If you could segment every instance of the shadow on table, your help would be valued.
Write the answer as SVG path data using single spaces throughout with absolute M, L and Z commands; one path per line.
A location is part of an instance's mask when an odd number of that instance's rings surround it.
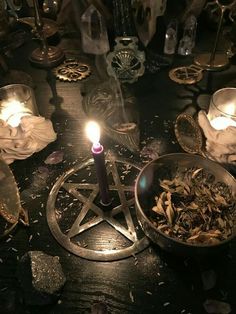
M 232 278 L 232 258 L 230 252 L 230 245 L 225 246 L 216 253 L 208 256 L 200 257 L 176 256 L 170 253 L 164 251 L 156 245 L 152 245 L 154 250 L 159 256 L 166 266 L 174 271 L 175 276 L 188 287 L 192 287 L 197 295 L 200 295 L 201 300 L 212 299 L 220 299 L 222 300 L 227 299 L 227 291 L 234 288 L 230 286 L 232 281 L 228 279 Z

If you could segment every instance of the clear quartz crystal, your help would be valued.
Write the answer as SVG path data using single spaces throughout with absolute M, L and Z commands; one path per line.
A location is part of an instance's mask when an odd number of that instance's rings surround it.
M 186 20 L 183 33 L 183 36 L 179 43 L 178 52 L 178 54 L 183 55 L 189 55 L 192 53 L 192 49 L 193 49 L 195 45 L 195 41 L 197 25 L 197 20 L 195 16 L 194 15 L 190 15 Z
M 167 27 L 165 36 L 164 53 L 169 55 L 174 54 L 176 49 L 177 39 L 178 23 L 176 19 L 172 19 L 174 20 L 171 20 Z
M 104 54 L 109 51 L 109 44 L 106 26 L 103 16 L 99 12 L 94 5 L 90 5 L 81 17 L 81 29 L 82 45 L 84 53 L 89 53 L 97 55 Z

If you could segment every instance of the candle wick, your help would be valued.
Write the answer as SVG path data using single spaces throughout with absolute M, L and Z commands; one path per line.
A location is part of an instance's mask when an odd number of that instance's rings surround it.
M 103 151 L 103 147 L 99 142 L 97 143 L 93 143 L 92 148 L 92 152 L 96 154 L 97 152 L 97 154 L 102 152 Z

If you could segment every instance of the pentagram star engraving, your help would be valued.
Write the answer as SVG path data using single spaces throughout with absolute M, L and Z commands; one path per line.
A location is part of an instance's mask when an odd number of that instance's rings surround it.
M 128 200 L 125 194 L 126 191 L 133 192 L 134 187 L 132 186 L 123 185 L 121 182 L 116 165 L 114 160 L 109 163 L 107 169 L 109 175 L 111 173 L 115 184 L 109 185 L 109 190 L 116 190 L 118 193 L 120 201 L 120 204 L 108 211 L 103 211 L 100 207 L 95 204 L 95 200 L 99 194 L 99 188 L 98 184 L 78 183 L 65 183 L 61 186 L 75 198 L 82 202 L 83 206 L 79 214 L 75 220 L 68 233 L 68 237 L 72 238 L 81 233 L 95 226 L 104 221 L 114 228 L 124 236 L 128 239 L 133 242 L 137 241 L 137 236 L 134 225 L 132 217 L 130 211 L 130 206 L 134 205 L 135 201 L 133 197 Z M 126 228 L 116 219 L 113 217 L 121 212 L 123 212 L 127 226 Z M 92 210 L 96 216 L 91 218 L 91 220 L 85 223 L 81 223 L 85 217 L 90 210 Z M 85 197 L 79 190 L 91 190 L 89 197 Z
M 109 189 L 113 200 L 108 209 L 99 204 L 99 187 L 95 180 L 95 176 L 90 176 L 94 168 L 94 161 L 91 159 L 75 165 L 57 179 L 50 192 L 47 203 L 47 221 L 52 234 L 57 241 L 67 250 L 78 256 L 91 260 L 100 261 L 110 261 L 122 259 L 135 254 L 149 246 L 149 240 L 142 232 L 136 218 L 134 211 L 134 183 L 136 175 L 140 170 L 139 166 L 124 159 L 115 157 L 112 153 L 106 155 L 106 166 L 108 177 Z M 85 246 L 80 242 L 79 237 L 84 232 L 88 232 L 88 238 L 90 234 L 96 237 L 104 230 L 101 226 L 97 226 L 102 223 L 107 223 L 116 232 L 126 239 L 123 245 L 111 249 L 109 238 L 103 244 L 102 249 L 96 245 L 96 239 L 95 237 L 93 242 L 96 246 Z M 73 199 L 70 203 L 60 202 L 62 200 Z M 72 211 L 67 211 L 70 206 L 74 206 Z M 62 213 L 68 213 L 69 216 L 63 216 Z M 127 179 L 126 174 L 130 173 Z M 94 230 L 89 233 L 92 227 Z

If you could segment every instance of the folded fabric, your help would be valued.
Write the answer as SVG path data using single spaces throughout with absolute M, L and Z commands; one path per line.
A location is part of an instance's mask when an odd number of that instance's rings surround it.
M 25 159 L 30 156 L 34 153 L 40 151 L 50 143 L 56 140 L 56 133 L 54 132 L 52 122 L 49 120 L 39 116 L 25 116 L 21 118 L 21 122 L 18 127 L 12 127 L 8 125 L 4 120 L 0 120 L 0 152 L 1 156 L 5 161 L 8 164 L 12 163 L 15 159 Z
M 206 115 L 205 111 L 201 110 L 198 114 L 198 122 L 203 131 L 206 138 L 206 150 L 212 158 L 219 162 L 226 163 L 236 163 L 236 127 L 230 126 L 223 130 L 217 130 L 212 127 Z

